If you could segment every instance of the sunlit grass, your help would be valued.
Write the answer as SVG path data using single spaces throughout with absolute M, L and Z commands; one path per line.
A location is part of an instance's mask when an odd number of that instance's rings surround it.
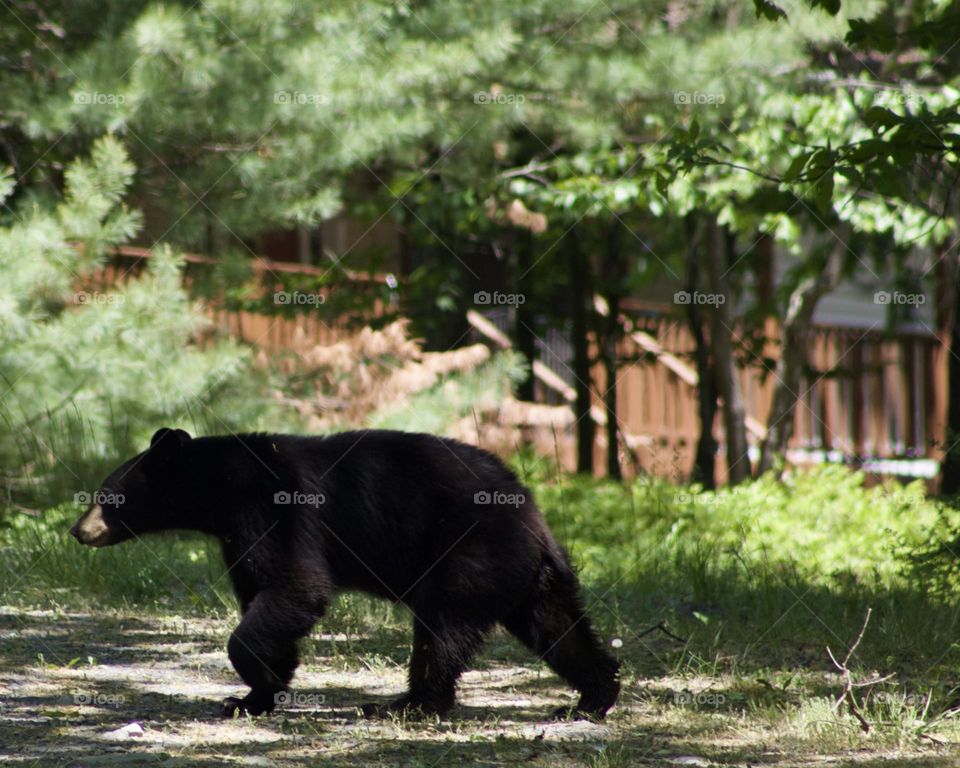
M 949 536 L 953 510 L 924 499 L 916 487 L 863 488 L 862 478 L 844 469 L 829 468 L 794 477 L 783 485 L 765 479 L 733 492 L 707 493 L 647 479 L 627 485 L 534 471 L 519 465 L 554 530 L 579 568 L 588 610 L 603 639 L 622 662 L 625 681 L 671 680 L 671 688 L 658 693 L 647 683 L 626 687 L 626 700 L 663 707 L 664 717 L 694 711 L 703 728 L 765 728 L 797 747 L 817 743 L 824 749 L 847 749 L 868 742 L 889 747 L 954 738 L 955 682 L 960 674 L 960 609 L 949 591 L 932 591 L 917 573 L 912 553 L 928 540 Z M 69 503 L 36 516 L 10 512 L 0 533 L 0 603 L 65 610 L 125 610 L 234 617 L 236 606 L 216 541 L 198 536 L 168 533 L 96 551 L 80 546 L 66 532 L 81 510 Z M 409 649 L 410 613 L 404 608 L 361 595 L 341 595 L 303 648 L 306 659 L 320 652 L 343 670 L 402 671 Z M 871 734 L 862 734 L 854 720 L 832 706 L 841 684 L 826 654 L 826 646 L 842 651 L 855 639 L 868 607 L 874 618 L 851 664 L 857 675 L 894 675 L 889 684 L 862 692 L 863 714 L 876 726 Z M 498 631 L 477 663 L 530 663 L 529 654 L 505 633 Z M 618 765 L 619 754 L 613 746 L 596 754 L 596 765 Z

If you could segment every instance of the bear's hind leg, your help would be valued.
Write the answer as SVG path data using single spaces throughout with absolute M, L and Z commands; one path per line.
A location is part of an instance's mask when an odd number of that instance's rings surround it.
M 413 644 L 409 673 L 409 690 L 405 695 L 387 705 L 366 704 L 361 708 L 365 717 L 381 717 L 393 712 L 407 711 L 444 717 L 454 705 L 457 681 L 479 647 L 492 624 L 485 625 L 458 617 L 431 617 L 425 620 L 418 616 L 414 621 Z
M 617 700 L 620 689 L 618 678 L 619 664 L 603 647 L 583 610 L 576 592 L 576 580 L 572 573 L 563 573 L 560 579 L 550 580 L 549 589 L 538 590 L 534 599 L 518 609 L 502 622 L 505 628 L 539 656 L 562 678 L 581 693 L 581 697 L 573 712 L 574 716 L 592 720 L 601 720 Z M 556 714 L 566 714 L 564 710 Z
M 256 716 L 275 709 L 278 694 L 286 690 L 299 662 L 297 648 L 298 639 L 308 634 L 322 613 L 293 602 L 289 596 L 264 590 L 251 602 L 242 620 L 228 641 L 228 655 L 235 669 L 251 690 L 244 698 L 229 697 L 224 699 L 221 712 L 224 717 L 247 714 Z

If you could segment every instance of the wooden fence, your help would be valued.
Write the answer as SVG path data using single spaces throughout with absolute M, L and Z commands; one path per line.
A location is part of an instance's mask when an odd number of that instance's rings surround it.
M 808 369 L 799 386 L 793 433 L 788 449 L 788 461 L 799 464 L 829 460 L 866 468 L 872 474 L 931 475 L 942 451 L 946 410 L 944 350 L 935 336 L 915 333 L 887 334 L 860 329 L 815 326 L 808 335 Z M 626 471 L 643 471 L 679 482 L 689 477 L 699 437 L 698 376 L 693 363 L 695 344 L 687 325 L 668 305 L 643 305 L 634 301 L 633 328 L 620 347 L 621 364 L 616 382 L 621 464 Z M 743 351 L 739 369 L 752 460 L 757 460 L 776 381 L 759 356 Z M 574 401 L 572 364 L 558 355 L 558 349 L 569 349 L 569 344 L 540 345 L 542 358 L 535 367 L 537 400 Z M 591 413 L 599 427 L 606 423 L 602 394 L 608 388 L 603 369 L 598 365 L 592 372 L 593 407 Z M 719 411 L 711 428 L 719 446 L 716 481 L 723 482 L 727 471 L 722 420 Z M 770 361 L 778 355 L 778 327 L 771 321 L 764 330 L 765 346 L 758 354 Z M 482 335 L 501 346 L 509 341 L 504 331 L 508 318 L 499 316 L 495 335 L 472 321 Z M 560 440 L 560 452 L 565 465 L 574 466 L 575 447 L 572 432 Z M 606 439 L 603 429 L 596 429 L 595 465 L 605 467 Z M 542 369 L 549 366 L 549 376 L 542 375 Z
M 360 272 L 337 268 L 336 280 L 318 290 L 325 303 L 333 302 L 338 293 L 348 291 L 355 302 L 366 307 L 363 312 L 339 313 L 330 311 L 300 312 L 289 315 L 226 307 L 215 301 L 204 302 L 204 311 L 211 320 L 213 329 L 265 350 L 269 353 L 291 348 L 298 338 L 306 343 L 323 344 L 332 343 L 365 318 L 383 315 L 385 307 L 380 290 L 392 277 L 385 274 Z M 114 249 L 110 258 L 84 282 L 88 290 L 107 291 L 140 275 L 146 267 L 151 254 L 150 249 L 125 246 Z M 251 261 L 252 279 L 266 291 L 278 289 L 284 276 L 295 275 L 324 278 L 329 272 L 315 266 L 259 258 Z M 197 254 L 185 254 L 185 284 L 193 283 L 200 269 L 217 265 L 217 259 Z
M 946 406 L 942 381 L 945 358 L 936 336 L 902 332 L 893 337 L 877 331 L 815 326 L 807 337 L 809 369 L 802 379 L 788 458 L 794 463 L 825 460 L 842 461 L 884 473 L 925 475 L 931 467 L 917 459 L 938 460 L 942 449 Z M 626 362 L 618 373 L 617 387 L 618 417 L 627 430 L 652 437 L 651 446 L 638 448 L 639 465 L 655 474 L 681 479 L 690 472 L 699 434 L 696 372 L 692 366 L 694 342 L 686 325 L 662 315 L 645 319 L 639 340 L 636 333 L 627 337 L 622 352 Z M 747 417 L 748 439 L 754 456 L 764 433 L 775 382 L 773 372 L 765 371 L 761 360 L 748 354 L 740 371 L 740 383 Z M 719 481 L 726 473 L 722 426 L 719 412 L 712 430 L 720 446 Z M 765 357 L 776 357 L 778 329 L 770 323 Z M 665 355 L 680 363 L 684 371 L 665 363 Z M 651 352 L 649 340 L 654 339 L 662 350 L 660 354 Z
M 916 464 L 918 459 L 939 460 L 944 440 L 946 360 L 943 348 L 933 334 L 901 333 L 891 337 L 878 331 L 814 326 L 807 339 L 810 371 L 803 377 L 788 458 L 795 463 L 827 459 L 866 466 L 887 459 Z M 633 314 L 634 328 L 626 337 L 619 352 L 623 361 L 616 384 L 624 467 L 682 481 L 689 475 L 699 434 L 697 374 L 693 366 L 694 343 L 687 326 L 665 306 L 653 305 Z M 215 328 L 271 353 L 291 347 L 295 341 L 323 344 L 335 341 L 357 322 L 358 317 L 320 311 L 284 316 L 206 305 Z M 774 386 L 773 374 L 765 371 L 760 359 L 749 354 L 741 360 L 740 379 L 747 416 L 748 435 L 754 455 L 763 435 Z M 559 336 L 534 367 L 539 401 L 570 402 L 573 398 L 569 345 Z M 90 288 L 105 290 L 138 275 L 149 257 L 149 250 L 129 247 L 117 249 L 112 259 L 89 280 Z M 366 319 L 383 314 L 382 286 L 391 279 L 388 275 L 338 271 L 346 281 L 323 287 L 330 297 L 343 290 L 355 297 L 368 292 Z M 255 274 L 269 287 L 267 276 L 288 273 L 323 276 L 325 271 L 313 266 L 263 260 L 253 261 Z M 495 346 L 509 346 L 509 337 L 474 311 L 467 316 L 479 335 Z M 594 404 L 591 415 L 600 426 L 607 421 L 601 394 L 607 387 L 600 367 L 593 371 Z M 712 429 L 720 447 L 717 480 L 723 481 L 726 471 L 720 413 Z M 560 438 L 562 461 L 572 467 L 575 453 L 572 430 Z M 765 330 L 768 341 L 762 355 L 775 358 L 777 327 L 771 323 Z M 189 283 L 193 268 L 216 263 L 208 257 L 188 254 L 186 278 Z M 603 429 L 597 429 L 597 467 L 602 467 L 607 448 Z

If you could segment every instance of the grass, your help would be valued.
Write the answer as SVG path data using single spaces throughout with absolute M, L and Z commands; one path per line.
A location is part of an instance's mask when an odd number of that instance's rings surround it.
M 784 766 L 806 754 L 910 755 L 918 761 L 960 743 L 955 707 L 960 703 L 960 615 L 950 576 L 933 579 L 929 560 L 921 570 L 916 554 L 953 541 L 958 521 L 953 508 L 926 499 L 919 485 L 865 488 L 862 476 L 839 467 L 824 467 L 777 482 L 765 478 L 735 490 L 708 493 L 644 478 L 628 485 L 555 475 L 541 465 L 518 459 L 517 468 L 532 488 L 553 529 L 580 569 L 590 615 L 623 664 L 624 694 L 612 720 L 614 731 L 567 760 L 558 744 L 530 759 L 530 763 L 615 766 L 661 759 L 657 738 L 668 738 L 673 753 L 683 748 L 722 762 L 758 760 L 773 743 Z M 80 510 L 65 504 L 37 517 L 12 513 L 0 533 L 0 603 L 25 616 L 29 608 L 68 614 L 170 617 L 209 621 L 227 633 L 237 610 L 215 543 L 186 535 L 157 536 L 96 552 L 76 545 L 65 533 Z M 358 595 L 344 595 L 304 646 L 304 673 L 402 681 L 409 650 L 409 617 L 404 609 Z M 529 742 L 510 743 L 499 710 L 475 722 L 429 725 L 393 722 L 402 736 L 434 745 L 462 738 L 503 748 L 478 750 L 478 763 L 500 755 L 516 756 Z M 531 677 L 513 692 L 508 686 L 497 695 L 549 698 L 568 694 L 507 635 L 496 633 L 475 667 L 496 679 L 507 670 L 529 670 Z M 856 690 L 858 706 L 871 727 L 867 734 L 836 700 L 843 684 L 825 653 L 827 645 L 841 657 L 856 637 L 868 607 L 873 618 L 850 664 L 855 680 L 891 679 Z M 405 764 L 430 763 L 428 751 L 413 753 Z

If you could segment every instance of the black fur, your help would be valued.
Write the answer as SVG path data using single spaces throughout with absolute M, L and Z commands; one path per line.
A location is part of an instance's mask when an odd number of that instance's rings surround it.
M 183 430 L 159 430 L 147 451 L 119 466 L 102 485 L 100 511 L 90 510 L 72 530 L 80 541 L 98 547 L 163 529 L 194 529 L 218 537 L 244 616 L 228 642 L 229 659 L 251 690 L 244 698 L 224 701 L 224 714 L 269 712 L 289 684 L 298 663 L 297 640 L 308 634 L 339 590 L 359 590 L 408 605 L 415 617 L 408 693 L 388 707 L 365 707 L 367 715 L 406 708 L 443 715 L 453 706 L 457 680 L 491 628 L 499 622 L 581 693 L 576 715 L 601 719 L 619 696 L 618 663 L 603 648 L 582 608 L 577 578 L 527 490 L 501 461 L 485 450 L 435 436 L 386 431 L 345 432 L 322 438 L 259 434 L 191 439 Z M 99 513 L 96 525 L 84 520 Z

